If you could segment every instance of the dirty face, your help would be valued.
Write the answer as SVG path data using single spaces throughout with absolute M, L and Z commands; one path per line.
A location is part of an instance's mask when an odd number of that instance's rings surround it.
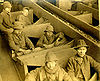
M 46 35 L 49 37 L 50 37 L 54 34 L 53 33 L 52 31 L 48 31 L 47 33 L 46 31 Z
M 9 12 L 11 11 L 11 7 L 9 7 L 5 8 L 6 11 Z
M 29 11 L 26 9 L 24 9 L 22 13 L 23 13 L 24 16 L 28 16 Z
M 56 62 L 54 61 L 50 61 L 52 62 L 48 62 L 47 65 L 48 68 L 53 70 L 55 68 L 56 64 Z
M 78 54 L 80 57 L 84 57 L 85 53 L 86 55 L 87 49 L 86 47 L 81 47 L 77 49 Z

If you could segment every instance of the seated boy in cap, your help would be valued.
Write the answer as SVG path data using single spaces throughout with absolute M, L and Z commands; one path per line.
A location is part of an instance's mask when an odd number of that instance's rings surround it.
M 11 19 L 11 13 L 10 15 L 11 7 L 12 7 L 10 3 L 11 2 L 5 1 L 3 4 L 3 10 L 0 14 L 0 30 L 4 33 L 6 34 L 11 33 L 14 31 L 13 26 L 14 28 L 14 25 Z
M 27 75 L 25 79 L 25 81 L 72 81 L 70 77 L 67 72 L 65 72 L 63 68 L 60 67 L 57 63 L 58 59 L 57 58 L 53 52 L 47 52 L 46 56 L 45 57 L 45 66 L 40 67 L 42 68 L 38 68 L 34 70 L 33 70 L 29 73 Z
M 19 55 L 27 54 L 32 52 L 33 49 L 34 51 L 34 46 L 32 42 L 30 40 L 25 34 L 24 36 L 24 32 L 23 34 L 21 30 L 15 30 L 13 33 L 9 34 L 8 35 L 9 46 L 10 46 L 16 56 L 21 56 Z
M 76 46 L 74 48 L 77 52 L 77 54 L 73 57 L 70 58 L 68 62 L 67 69 L 67 70 L 71 77 L 74 81 L 89 81 L 91 78 L 91 73 L 90 66 L 94 68 L 99 74 L 99 80 L 100 78 L 100 63 L 96 62 L 91 56 L 86 55 L 87 50 L 88 46 L 89 45 L 86 45 L 85 41 L 82 39 L 78 39 L 80 40 L 76 41 Z M 97 81 L 96 79 L 95 81 Z
M 56 34 L 53 34 L 54 31 L 52 26 L 48 27 L 50 26 L 47 26 L 45 31 L 43 32 L 45 32 L 43 36 L 39 39 L 36 46 L 39 47 L 44 48 L 42 47 L 47 48 L 51 48 L 55 46 L 60 46 L 58 45 L 66 44 L 68 42 L 64 36 L 65 35 L 61 32 L 55 35 Z
M 32 24 L 28 16 L 29 12 L 29 8 L 28 7 L 24 7 L 21 15 L 20 14 L 17 18 L 18 21 L 15 23 L 17 23 L 23 26 L 23 27 L 29 25 L 31 25 Z
M 3 3 L 3 10 L 0 14 L 0 29 L 4 34 L 8 35 L 8 34 L 13 32 L 15 29 L 19 29 L 19 26 L 18 28 L 19 24 L 15 24 L 15 20 L 12 15 L 11 12 L 12 4 L 11 6 L 10 2 L 6 1 Z
M 19 25 L 20 27 L 25 28 L 25 27 L 29 27 L 29 26 L 32 27 L 32 24 L 34 27 L 35 25 L 42 24 L 47 22 L 45 22 L 45 19 L 41 17 L 38 21 L 36 21 L 34 24 L 33 21 L 32 21 L 33 19 L 31 19 L 32 18 L 33 12 L 31 13 L 31 15 L 30 14 L 29 11 L 30 11 L 30 8 L 29 7 L 25 7 L 23 8 L 22 14 L 17 17 L 17 21 L 15 22 L 16 25 Z M 30 17 L 29 17 L 30 16 Z

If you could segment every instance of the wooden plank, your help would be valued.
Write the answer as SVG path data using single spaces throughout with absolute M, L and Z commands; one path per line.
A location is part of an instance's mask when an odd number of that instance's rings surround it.
M 99 20 L 99 10 L 96 9 L 88 6 L 84 4 L 80 3 L 78 3 L 77 6 L 77 10 L 84 11 L 88 11 L 92 13 L 94 18 L 97 20 Z
M 22 31 L 29 37 L 32 37 L 39 38 L 44 34 L 44 30 L 45 30 L 47 26 L 51 26 L 50 23 L 45 23 L 47 24 L 38 24 L 40 25 L 34 24 L 26 26 L 25 27 Z
M 68 45 L 64 45 L 64 46 L 55 47 L 50 49 L 42 50 L 43 51 L 34 52 L 30 54 L 25 55 L 17 57 L 19 61 L 20 60 L 23 64 L 25 64 L 29 66 L 44 66 L 45 62 L 45 56 L 48 51 L 53 51 L 59 60 L 58 63 L 59 63 L 61 67 L 65 67 L 64 66 L 67 62 L 69 57 L 73 56 L 77 53 L 76 52 L 73 48 L 69 48 Z
M 95 27 L 80 19 L 72 15 L 65 11 L 64 11 L 61 9 L 45 1 L 41 2 L 42 4 L 43 5 L 47 8 L 60 16 L 70 22 L 78 27 L 91 35 L 92 35 L 98 39 L 100 40 L 99 33 L 99 28 L 95 28 Z
M 90 24 L 92 24 L 92 13 L 87 13 L 89 14 L 84 14 L 74 16 Z

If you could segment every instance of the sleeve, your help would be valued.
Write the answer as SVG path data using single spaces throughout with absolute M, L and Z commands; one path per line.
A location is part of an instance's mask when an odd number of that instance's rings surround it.
M 20 21 L 24 20 L 23 19 L 20 14 L 18 17 L 17 15 L 17 20 Z
M 3 18 L 1 14 L 0 15 L 0 30 L 8 34 L 10 30 L 10 29 L 7 28 L 2 25 L 3 21 Z
M 22 23 L 25 24 L 24 20 L 23 15 L 19 15 L 17 18 L 17 22 L 18 21 Z
M 30 25 L 31 23 L 31 22 L 28 17 L 23 17 L 23 15 L 19 15 L 17 18 L 17 20 L 23 24 L 24 25 Z
M 38 47 L 43 47 L 44 35 L 43 35 L 38 41 L 36 45 Z
M 72 80 L 73 81 L 81 81 L 76 77 L 75 76 L 74 66 L 73 63 L 74 65 L 73 57 L 69 59 L 67 67 L 68 74 L 69 74 Z M 69 81 L 70 81 L 70 80 L 69 79 Z
M 35 47 L 34 46 L 30 39 L 25 35 L 24 35 L 26 42 L 27 46 L 31 49 Z
M 64 81 L 72 81 L 71 77 L 68 75 L 68 73 L 63 70 L 64 77 L 63 78 Z
M 68 62 L 67 67 L 66 66 L 68 74 L 72 77 L 75 77 L 74 70 L 73 59 L 71 57 Z
M 20 47 L 17 46 L 14 41 L 12 37 L 12 33 L 11 35 L 8 35 L 8 40 L 10 48 L 15 51 L 19 51 Z
M 68 42 L 64 36 L 64 33 L 60 32 L 61 33 L 56 34 L 56 38 L 57 37 L 55 42 L 55 46 L 61 45 L 67 43 Z
M 27 21 L 25 21 L 26 23 L 26 25 L 31 25 L 32 24 L 29 18 L 27 16 Z
M 89 61 L 92 67 L 94 67 L 96 71 L 100 72 L 100 63 L 96 62 L 93 58 L 89 56 Z
M 99 81 L 100 79 L 100 63 L 96 62 L 92 57 L 88 56 L 89 57 L 89 61 L 91 65 L 91 67 L 92 67 L 98 72 L 99 76 Z

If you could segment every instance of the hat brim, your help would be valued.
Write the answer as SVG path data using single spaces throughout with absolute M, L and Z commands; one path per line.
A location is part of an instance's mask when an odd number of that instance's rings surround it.
M 81 46 L 83 45 L 79 45 L 75 47 L 72 48 L 77 49 L 81 47 L 84 47 L 89 48 L 89 46 L 87 45 Z

